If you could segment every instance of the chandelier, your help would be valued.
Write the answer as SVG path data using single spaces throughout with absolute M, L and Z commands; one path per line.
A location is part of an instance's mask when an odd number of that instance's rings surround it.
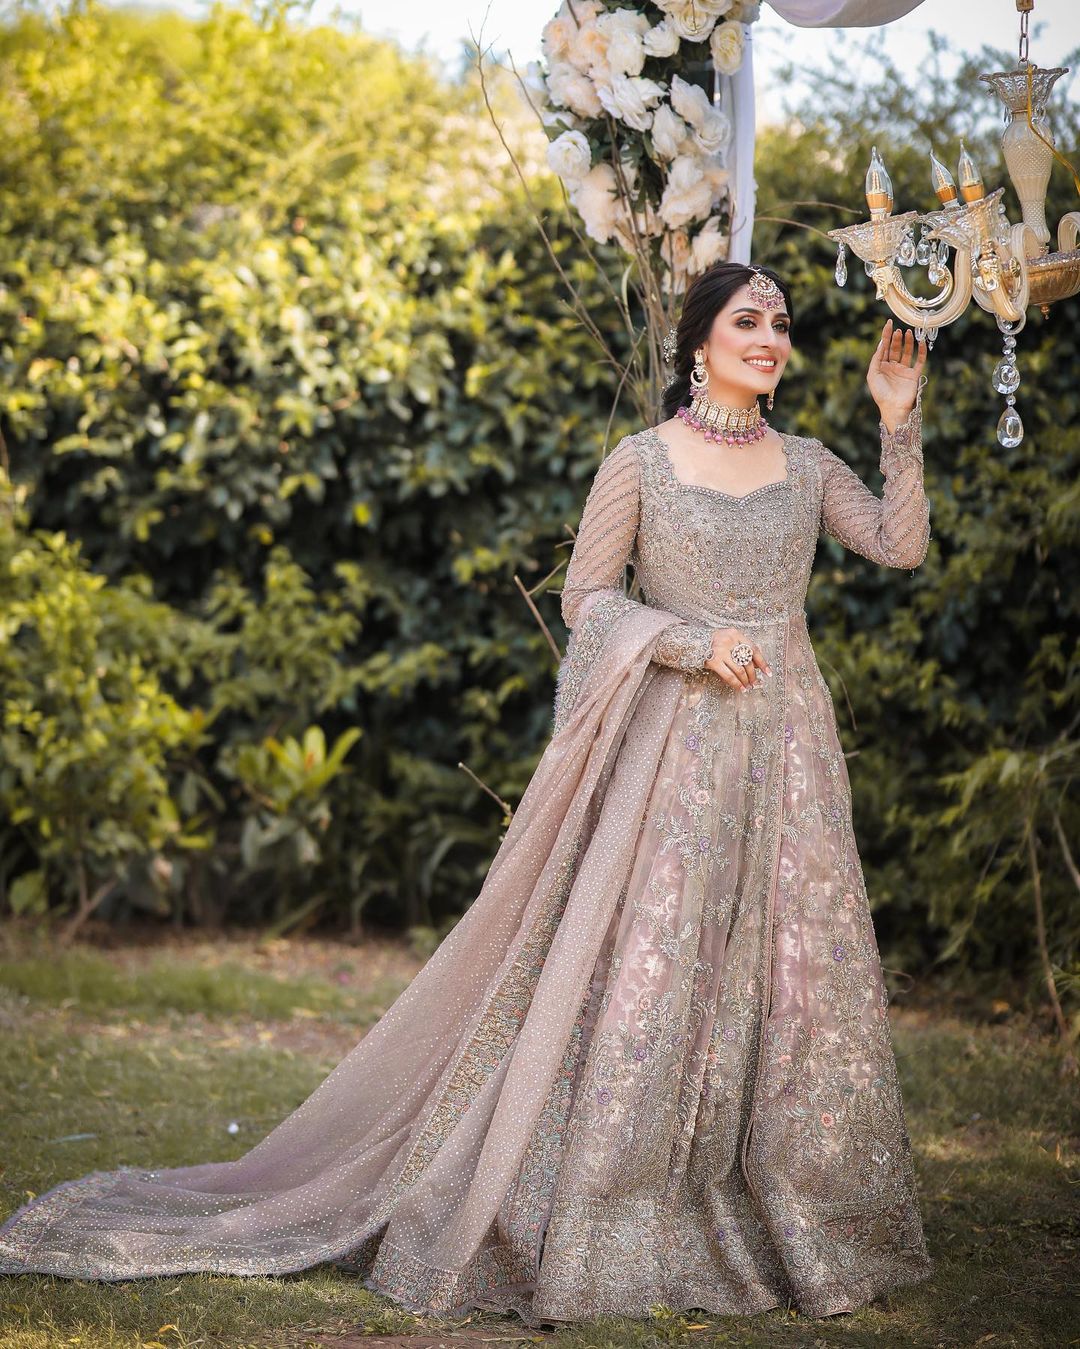
M 1080 192 L 1080 179 L 1055 148 L 1046 112 L 1051 89 L 1068 68 L 1044 69 L 1028 60 L 1028 23 L 1036 0 L 1015 0 L 1021 23 L 1017 69 L 980 75 L 1004 104 L 1006 125 L 1002 140 L 1005 163 L 1021 205 L 1022 223 L 1011 224 L 1002 200 L 1004 188 L 987 193 L 979 170 L 961 141 L 956 181 L 931 149 L 931 180 L 942 209 L 923 214 L 913 211 L 893 216 L 893 185 L 875 146 L 864 184 L 870 220 L 827 232 L 838 243 L 836 282 L 843 287 L 847 279 L 846 250 L 850 247 L 876 285 L 876 297 L 932 347 L 940 329 L 964 314 L 972 299 L 995 318 L 1003 337 L 1003 354 L 992 375 L 994 389 L 1005 396 L 1005 406 L 997 426 L 997 439 L 1004 448 L 1019 446 L 1025 431 L 1015 401 L 1021 378 L 1016 360 L 1016 336 L 1025 326 L 1028 307 L 1036 304 L 1047 318 L 1050 304 L 1080 293 L 1080 211 L 1068 212 L 1057 225 L 1057 252 L 1049 252 L 1050 233 L 1046 220 L 1046 194 L 1054 158 L 1066 163 Z M 925 266 L 929 284 L 939 289 L 930 299 L 914 295 L 906 285 L 899 267 Z

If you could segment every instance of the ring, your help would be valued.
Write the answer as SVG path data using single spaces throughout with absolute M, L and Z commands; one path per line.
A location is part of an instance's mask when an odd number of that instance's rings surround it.
M 740 642 L 732 647 L 730 653 L 732 658 L 736 664 L 743 665 L 747 665 L 751 663 L 753 659 L 753 649 L 747 642 Z

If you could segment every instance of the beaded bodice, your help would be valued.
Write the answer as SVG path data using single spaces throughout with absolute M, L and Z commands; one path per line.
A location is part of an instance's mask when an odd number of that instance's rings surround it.
M 600 465 L 589 493 L 562 594 L 562 615 L 572 629 L 588 610 L 591 597 L 622 587 L 626 564 L 633 564 L 646 603 L 685 620 L 660 636 L 654 659 L 681 669 L 698 669 L 707 657 L 714 628 L 775 622 L 802 612 L 819 533 L 824 529 L 847 547 L 882 565 L 913 569 L 924 559 L 929 539 L 929 504 L 924 491 L 920 404 L 906 421 L 891 434 L 881 425 L 881 470 L 886 480 L 881 498 L 869 489 L 850 467 L 817 439 L 782 434 L 787 474 L 740 497 L 678 479 L 664 438 L 652 426 L 623 439 Z
M 819 530 L 819 515 L 813 483 L 806 483 L 806 442 L 792 436 L 783 436 L 788 476 L 737 497 L 703 485 L 684 483 L 677 477 L 665 441 L 651 428 L 636 437 L 640 490 L 640 519 L 630 557 L 647 603 L 687 618 L 727 626 L 770 619 L 802 608 Z

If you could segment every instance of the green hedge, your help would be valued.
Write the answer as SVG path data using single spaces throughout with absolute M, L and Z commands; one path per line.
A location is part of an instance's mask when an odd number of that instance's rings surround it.
M 53 21 L 23 16 L 0 33 L 0 424 L 13 487 L 4 538 L 5 586 L 1 869 L 9 906 L 88 906 L 119 920 L 139 906 L 185 921 L 446 923 L 475 895 L 505 823 L 500 808 L 457 767 L 460 760 L 512 805 L 528 780 L 549 733 L 554 657 L 512 579 L 534 588 L 561 559 L 599 456 L 612 393 L 611 375 L 571 317 L 518 185 L 486 120 L 474 77 L 451 81 L 425 62 L 363 35 L 217 8 L 203 21 L 77 9 Z M 996 329 L 981 313 L 943 332 L 925 408 L 934 543 L 916 576 L 873 568 L 825 540 L 809 596 L 816 644 L 835 691 L 853 782 L 858 830 L 884 947 L 912 968 L 936 955 L 1024 974 L 1034 969 L 1026 821 L 1033 820 L 1051 950 L 1067 986 L 1080 926 L 1053 815 L 1074 838 L 1078 811 L 1066 785 L 1075 766 L 1078 453 L 1075 310 L 1064 304 L 1020 338 L 1025 442 L 1006 452 L 993 441 Z M 993 178 L 993 126 L 966 124 L 971 79 L 912 92 L 889 69 L 866 95 L 829 75 L 803 123 L 761 136 L 758 209 L 812 228 L 759 221 L 758 256 L 789 275 L 799 300 L 795 356 L 776 405 L 779 425 L 817 435 L 876 482 L 877 426 L 861 381 L 882 313 L 860 274 L 838 291 L 825 230 L 840 212 L 803 202 L 856 203 L 873 127 L 905 203 L 928 199 L 924 147 L 964 131 Z M 551 178 L 531 180 L 565 265 L 584 287 L 603 328 L 617 335 L 619 320 L 569 226 Z M 497 85 L 500 112 L 528 160 L 539 156 L 512 90 Z M 557 596 L 541 592 L 536 603 L 560 642 Z M 61 763 L 34 718 L 62 721 Z M 1066 151 L 1078 140 L 1075 108 L 1056 127 Z M 1075 206 L 1055 179 L 1055 211 Z M 600 250 L 613 277 L 622 260 Z

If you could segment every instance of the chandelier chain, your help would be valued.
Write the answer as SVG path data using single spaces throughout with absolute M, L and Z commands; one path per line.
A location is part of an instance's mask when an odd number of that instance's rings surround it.
M 1020 28 L 1019 43 L 1018 66 L 1023 66 L 1029 63 L 1029 25 L 1030 15 L 1034 8 L 1034 0 L 1016 0 L 1016 7 L 1020 17 Z

